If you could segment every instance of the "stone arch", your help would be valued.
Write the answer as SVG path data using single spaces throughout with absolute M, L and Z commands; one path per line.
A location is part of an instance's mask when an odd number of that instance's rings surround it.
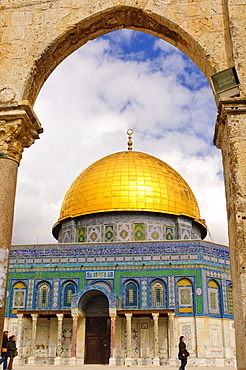
M 160 38 L 174 45 L 186 54 L 202 71 L 207 77 L 213 73 L 215 69 L 215 63 L 210 56 L 208 44 L 200 43 L 199 37 L 195 37 L 195 33 L 190 32 L 179 25 L 175 17 L 165 17 L 157 13 L 144 11 L 142 8 L 129 6 L 117 6 L 111 7 L 105 7 L 105 9 L 95 13 L 76 22 L 75 22 L 70 13 L 67 17 L 68 18 L 64 31 L 55 38 L 49 40 L 49 45 L 45 39 L 43 40 L 45 47 L 41 50 L 32 67 L 28 72 L 27 79 L 24 88 L 22 99 L 28 100 L 33 104 L 44 82 L 55 68 L 67 57 L 88 41 L 115 30 L 125 28 L 132 29 L 148 33 Z M 202 33 L 201 24 L 198 34 Z
M 246 208 L 245 197 L 245 165 L 246 161 L 245 136 L 246 109 L 245 105 L 246 77 L 245 65 L 246 43 L 241 41 L 246 37 L 245 23 L 246 11 L 245 4 L 238 2 L 221 2 L 217 0 L 213 2 L 197 1 L 190 2 L 173 0 L 162 1 L 140 0 L 122 2 L 115 0 L 113 7 L 111 1 L 99 2 L 83 0 L 37 1 L 1 0 L 1 46 L 0 61 L 1 65 L 0 76 L 1 128 L 4 139 L 0 142 L 2 179 L 1 187 L 1 212 L 7 216 L 2 218 L 0 234 L 5 236 L 2 241 L 4 278 L 1 287 L 2 293 L 6 287 L 8 252 L 11 242 L 15 188 L 17 173 L 17 164 L 20 160 L 23 149 L 32 145 L 42 131 L 36 116 L 32 110 L 32 106 L 42 85 L 52 71 L 62 60 L 89 40 L 111 31 L 124 27 L 149 32 L 172 43 L 187 54 L 208 77 L 213 72 L 219 71 L 235 65 L 239 73 L 241 85 L 241 97 L 225 100 L 217 100 L 219 112 L 216 128 L 215 143 L 222 151 L 224 162 L 224 173 L 226 180 L 226 188 L 230 246 L 231 248 L 235 303 L 238 307 L 235 313 L 236 338 L 238 347 L 237 352 L 237 362 L 239 369 L 246 369 L 245 348 L 245 304 L 241 305 L 245 295 L 245 267 L 246 259 L 244 253 Z M 126 14 L 132 14 L 136 9 L 137 23 L 131 22 L 114 22 L 121 10 Z M 153 30 L 150 25 L 156 21 L 157 29 Z M 28 99 L 30 104 L 18 101 Z M 0 327 L 3 326 L 3 313 L 0 322 Z M 0 310 L 4 313 L 4 307 L 2 303 Z M 146 21 L 141 26 L 141 18 Z M 181 38 L 174 37 L 175 33 Z

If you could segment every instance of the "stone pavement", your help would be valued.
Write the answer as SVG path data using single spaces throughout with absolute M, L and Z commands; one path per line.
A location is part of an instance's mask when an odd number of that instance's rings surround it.
M 126 366 L 120 366 L 98 365 L 80 365 L 74 366 L 64 365 L 60 366 L 50 365 L 27 365 L 21 366 L 17 365 L 13 367 L 16 370 L 29 370 L 27 369 L 34 370 L 79 370 L 77 369 L 86 370 L 126 370 Z M 148 370 L 178 370 L 178 368 L 176 367 L 161 366 L 157 367 L 139 366 L 132 366 L 131 369 L 134 370 L 141 370 L 139 369 Z M 229 366 L 225 367 L 202 367 L 203 370 L 234 370 L 237 368 L 233 367 L 227 367 Z M 186 370 L 191 370 L 196 368 L 197 367 L 187 365 Z M 198 367 L 201 368 L 201 366 Z

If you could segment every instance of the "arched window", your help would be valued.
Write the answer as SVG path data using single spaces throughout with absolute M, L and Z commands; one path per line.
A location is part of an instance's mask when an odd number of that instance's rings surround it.
M 47 283 L 40 283 L 38 287 L 38 295 L 37 299 L 38 307 L 47 308 L 49 308 L 50 304 L 50 285 Z
M 189 279 L 185 278 L 179 280 L 177 284 L 178 296 L 178 309 L 180 313 L 192 313 L 193 311 L 193 294 L 192 283 Z
M 233 300 L 232 285 L 229 285 L 227 293 L 228 299 L 228 309 L 229 315 L 233 315 L 234 314 L 233 305 Z
M 22 282 L 18 282 L 14 284 L 13 288 L 13 292 L 12 307 L 15 308 L 25 308 L 26 292 L 26 285 Z
M 74 284 L 70 282 L 66 284 L 65 284 L 63 292 L 63 306 L 66 307 L 70 307 L 71 305 L 72 295 L 75 293 L 76 289 Z
M 137 286 L 134 282 L 130 282 L 128 283 L 127 283 L 125 291 L 125 305 L 129 307 L 136 306 L 134 307 L 138 306 L 138 290 Z
M 220 306 L 219 291 L 219 287 L 218 283 L 214 280 L 210 280 L 208 283 L 208 296 L 209 308 L 209 312 L 210 314 L 219 315 L 220 313 Z
M 151 295 L 152 293 L 152 306 L 164 306 L 165 302 L 164 297 L 164 288 L 163 283 L 162 283 L 158 281 L 152 284 Z

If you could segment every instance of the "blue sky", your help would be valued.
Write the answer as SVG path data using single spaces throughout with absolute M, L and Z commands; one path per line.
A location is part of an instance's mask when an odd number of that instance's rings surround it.
M 201 212 L 201 217 L 206 219 L 212 237 L 212 241 L 223 244 L 227 243 L 227 231 L 224 189 L 220 151 L 212 144 L 216 114 L 216 107 L 210 86 L 201 71 L 182 53 L 171 45 L 150 35 L 129 30 L 119 30 L 89 42 L 70 56 L 58 66 L 43 86 L 35 105 L 35 110 L 44 128 L 44 135 L 30 148 L 25 150 L 19 170 L 13 244 L 49 243 L 56 242 L 51 235 L 51 227 L 58 220 L 61 203 L 67 189 L 82 170 L 98 159 L 114 152 L 126 150 L 127 137 L 125 133 L 128 128 L 134 128 L 134 150 L 145 152 L 160 158 L 177 170 L 187 181 L 197 197 Z

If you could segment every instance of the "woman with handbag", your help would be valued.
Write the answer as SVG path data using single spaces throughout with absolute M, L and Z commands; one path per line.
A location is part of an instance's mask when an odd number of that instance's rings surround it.
M 7 370 L 7 366 L 8 352 L 8 331 L 4 331 L 3 333 L 2 346 L 1 354 L 2 358 L 0 360 L 0 364 L 4 363 L 3 364 L 3 370 Z
M 8 351 L 10 359 L 8 365 L 8 370 L 13 370 L 13 363 L 14 357 L 18 355 L 17 349 L 16 346 L 16 338 L 13 334 L 12 336 L 10 336 L 8 344 Z
M 186 345 L 184 341 L 185 340 L 184 336 L 181 336 L 180 339 L 179 347 L 179 351 L 178 356 L 179 360 L 181 360 L 181 365 L 179 369 L 180 370 L 185 370 L 185 367 L 187 363 L 187 357 L 189 356 L 189 352 L 186 349 Z

